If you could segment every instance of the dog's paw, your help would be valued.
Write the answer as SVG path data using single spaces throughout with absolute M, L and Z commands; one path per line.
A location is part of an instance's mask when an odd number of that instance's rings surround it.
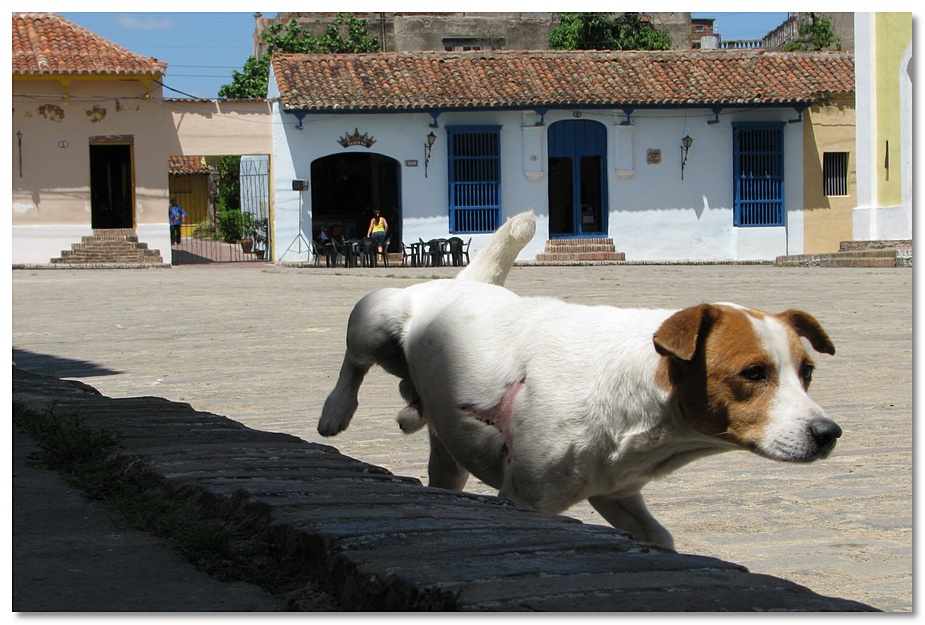
M 358 407 L 358 402 L 354 401 L 346 401 L 342 402 L 332 394 L 326 401 L 318 425 L 318 432 L 323 436 L 334 436 L 347 428 L 353 415 Z
M 408 405 L 398 413 L 397 420 L 401 430 L 406 434 L 411 434 L 423 428 L 427 423 L 425 419 L 414 405 Z

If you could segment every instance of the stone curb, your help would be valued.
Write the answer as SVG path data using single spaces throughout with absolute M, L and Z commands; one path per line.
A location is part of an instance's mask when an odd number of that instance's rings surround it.
M 174 266 L 169 263 L 96 263 L 52 264 L 12 264 L 12 270 L 34 270 L 38 269 L 47 270 L 63 270 L 72 269 L 81 270 L 104 269 L 169 269 Z
M 317 579 L 346 606 L 356 610 L 523 611 L 877 611 L 862 603 L 819 595 L 804 587 L 776 577 L 749 573 L 744 567 L 713 558 L 669 552 L 609 528 L 519 509 L 500 499 L 424 487 L 414 478 L 395 476 L 385 469 L 341 455 L 334 447 L 311 443 L 290 435 L 257 431 L 222 416 L 194 410 L 190 405 L 153 397 L 110 399 L 85 384 L 13 370 L 13 399 L 41 412 L 53 407 L 57 414 L 77 413 L 88 426 L 110 430 L 118 439 L 118 454 L 127 462 L 140 463 L 164 481 L 173 494 L 208 502 L 235 501 L 242 515 L 258 512 L 269 520 L 271 539 L 282 557 L 298 561 L 317 572 Z

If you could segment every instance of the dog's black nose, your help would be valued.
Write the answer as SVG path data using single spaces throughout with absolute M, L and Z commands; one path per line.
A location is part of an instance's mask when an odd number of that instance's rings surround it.
M 811 433 L 819 448 L 823 449 L 827 449 L 833 446 L 838 438 L 842 435 L 842 430 L 835 422 L 826 420 L 814 423 L 811 427 Z

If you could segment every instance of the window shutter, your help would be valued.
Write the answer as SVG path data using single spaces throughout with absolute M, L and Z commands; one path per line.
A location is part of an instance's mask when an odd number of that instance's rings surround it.
M 781 226 L 785 225 L 784 194 L 783 123 L 734 124 L 733 136 L 734 140 L 733 152 L 734 170 L 734 225 L 741 227 L 764 226 Z
M 501 201 L 500 170 L 500 126 L 452 126 L 447 128 L 449 163 L 449 204 L 450 232 L 454 234 L 481 233 L 493 232 L 500 225 Z

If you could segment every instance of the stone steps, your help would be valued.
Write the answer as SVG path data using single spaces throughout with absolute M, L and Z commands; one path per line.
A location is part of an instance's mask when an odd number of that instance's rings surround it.
M 159 251 L 149 249 L 147 243 L 139 241 L 136 232 L 132 229 L 93 230 L 93 235 L 82 237 L 81 242 L 72 244 L 71 249 L 62 251 L 60 258 L 51 259 L 52 265 L 163 265 L 163 258 Z
M 776 266 L 829 267 L 883 268 L 890 267 L 912 267 L 912 240 L 891 240 L 887 241 L 841 241 L 839 252 L 780 256 L 775 261 Z
M 615 251 L 613 240 L 609 238 L 580 238 L 576 239 L 552 239 L 547 241 L 544 252 L 537 255 L 535 265 L 577 264 L 597 264 L 605 262 L 616 262 L 625 261 L 625 253 Z

